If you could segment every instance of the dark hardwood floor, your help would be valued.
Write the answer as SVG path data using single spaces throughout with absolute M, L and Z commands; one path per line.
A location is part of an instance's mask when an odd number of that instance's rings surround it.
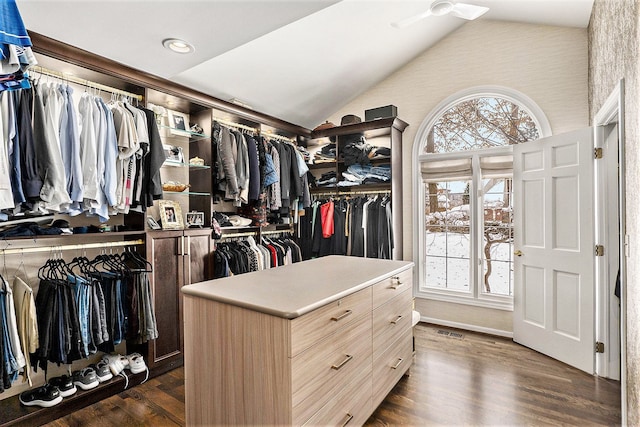
M 441 425 L 568 425 L 583 426 L 620 424 L 620 382 L 594 377 L 502 338 L 428 325 L 420 324 L 415 328 L 416 354 L 410 374 L 401 380 L 367 422 L 367 426 L 401 425 L 418 426 Z M 184 426 L 184 371 L 180 368 L 48 424 L 54 426 Z

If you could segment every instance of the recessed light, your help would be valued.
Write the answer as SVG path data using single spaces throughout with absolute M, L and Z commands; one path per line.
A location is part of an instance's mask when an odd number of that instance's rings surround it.
M 184 54 L 191 53 L 195 51 L 195 49 L 193 45 L 183 40 L 174 38 L 169 38 L 162 41 L 163 46 L 168 49 L 174 52 Z

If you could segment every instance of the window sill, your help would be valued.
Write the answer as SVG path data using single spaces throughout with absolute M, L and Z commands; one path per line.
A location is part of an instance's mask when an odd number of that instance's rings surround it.
M 458 304 L 508 311 L 513 311 L 513 298 L 506 296 L 488 296 L 484 295 L 477 298 L 469 294 L 457 292 L 429 290 L 416 290 L 414 294 L 415 298 L 419 298 Z

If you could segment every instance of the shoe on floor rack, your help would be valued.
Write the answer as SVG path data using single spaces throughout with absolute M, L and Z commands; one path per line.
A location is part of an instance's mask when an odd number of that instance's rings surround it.
M 58 388 L 47 383 L 46 385 L 23 392 L 19 395 L 19 399 L 22 405 L 29 406 L 38 406 L 47 408 L 52 407 L 60 403 L 63 399 Z
M 129 362 L 127 358 L 119 354 L 104 354 L 101 363 L 106 364 L 113 375 L 114 376 L 122 376 L 125 380 L 125 389 L 128 388 L 128 376 L 124 372 L 125 367 L 127 367 Z
M 88 365 L 96 372 L 96 375 L 100 383 L 107 381 L 113 378 L 113 375 L 110 369 L 108 362 L 103 359 L 95 364 Z
M 68 375 L 63 375 L 51 378 L 47 380 L 47 384 L 54 386 L 58 388 L 62 397 L 67 397 L 71 396 L 77 392 L 77 388 L 74 384 L 73 379 Z
M 83 390 L 87 390 L 95 388 L 99 385 L 99 381 L 97 377 L 96 373 L 91 367 L 86 367 L 78 371 L 73 372 L 72 376 L 74 384 L 79 387 Z
M 126 356 L 128 361 L 127 366 L 131 373 L 136 374 L 146 371 L 146 375 L 145 379 L 141 383 L 141 384 L 147 381 L 149 376 L 149 370 L 147 366 L 144 361 L 143 356 L 139 353 L 133 353 Z

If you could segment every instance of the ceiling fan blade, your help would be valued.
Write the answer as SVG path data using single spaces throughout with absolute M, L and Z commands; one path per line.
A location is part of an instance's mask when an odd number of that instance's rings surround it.
M 390 24 L 394 27 L 399 29 L 407 27 L 420 20 L 432 15 L 432 14 L 431 10 L 428 10 L 424 12 L 405 19 Z
M 457 17 L 469 20 L 474 20 L 486 13 L 489 9 L 488 7 L 478 6 L 469 4 L 461 3 L 456 3 L 450 13 L 451 14 Z

